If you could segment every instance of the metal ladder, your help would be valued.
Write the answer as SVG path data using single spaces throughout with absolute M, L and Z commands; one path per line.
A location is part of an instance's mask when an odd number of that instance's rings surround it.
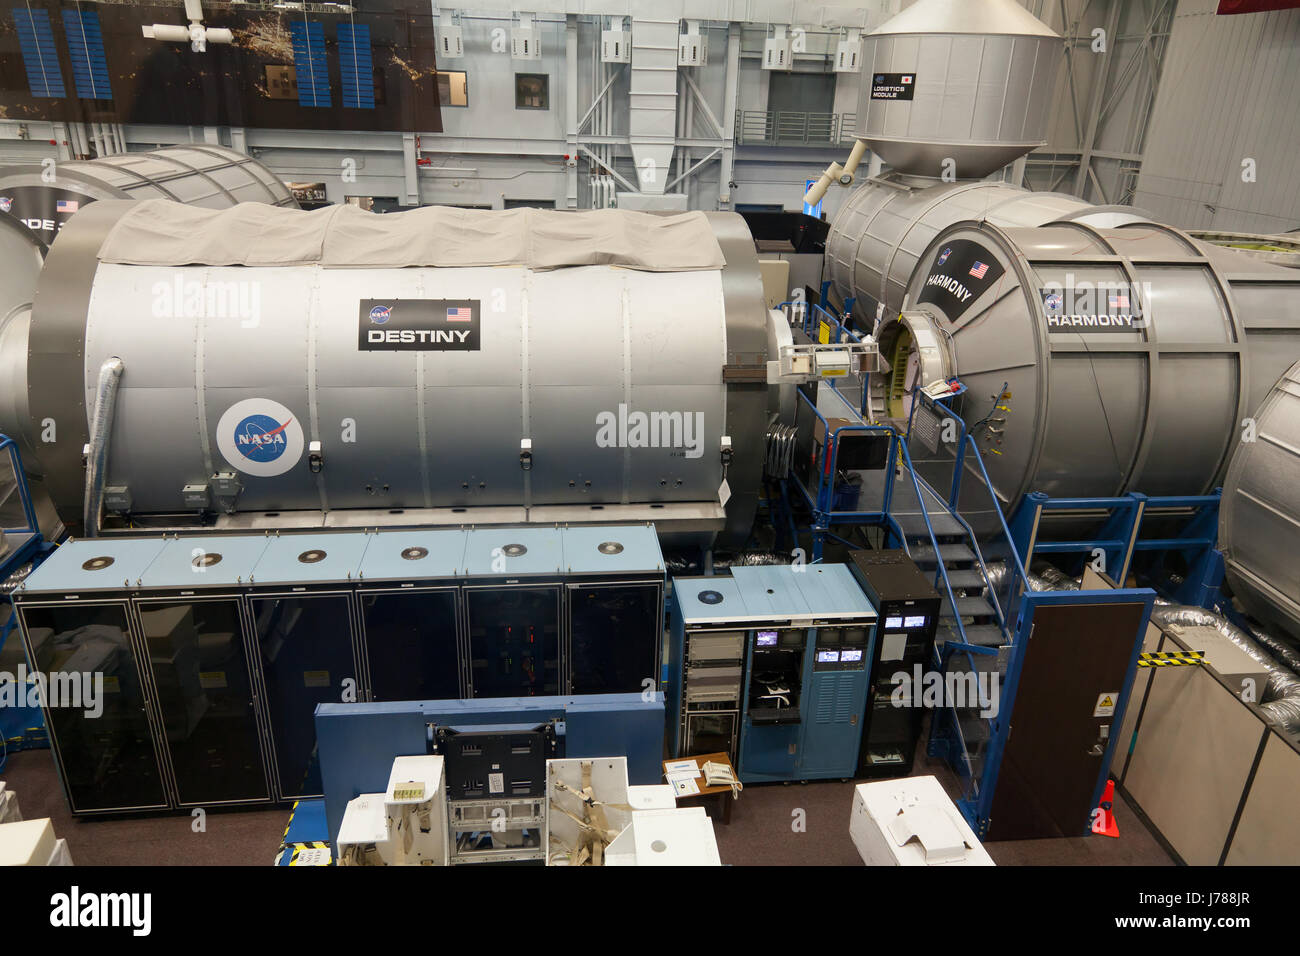
M 934 576 L 943 599 L 936 644 L 955 642 L 995 648 L 1011 641 L 994 598 L 987 571 L 978 543 L 970 529 L 927 482 L 915 476 L 925 502 L 919 501 L 912 481 L 898 482 L 892 513 L 904 533 L 907 549 L 920 569 Z M 932 544 L 928 528 L 933 528 L 934 540 Z M 945 578 L 949 587 L 942 587 Z

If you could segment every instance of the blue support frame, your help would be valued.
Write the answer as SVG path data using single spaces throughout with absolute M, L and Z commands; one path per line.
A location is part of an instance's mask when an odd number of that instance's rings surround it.
M 1038 492 L 1025 495 L 1010 524 L 1016 547 L 1028 567 L 1036 555 L 1076 555 L 1074 566 L 1079 567 L 1098 549 L 1105 554 L 1107 572 L 1114 582 L 1126 582 L 1137 555 L 1180 553 L 1189 572 L 1177 587 L 1166 587 L 1157 568 L 1150 582 L 1169 591 L 1175 601 L 1211 609 L 1222 602 L 1223 558 L 1217 547 L 1217 528 L 1222 489 L 1216 489 L 1213 494 L 1198 496 L 1149 496 L 1135 492 L 1112 498 L 1054 498 Z M 1059 541 L 1041 541 L 1043 515 L 1052 511 L 1103 510 L 1111 512 L 1100 528 L 1091 538 Z M 1177 535 L 1172 537 L 1144 538 L 1142 532 L 1145 518 L 1182 510 L 1192 513 Z
M 6 538 L 13 548 L 0 563 L 0 581 L 4 580 L 28 562 L 39 563 L 56 547 L 43 539 L 40 531 L 17 444 L 7 436 L 0 435 L 0 454 L 7 454 L 15 478 L 24 524 L 3 528 Z M 0 708 L 0 738 L 4 743 L 5 752 L 48 745 L 43 716 L 39 707 Z M 0 648 L 4 647 L 17 629 L 18 617 L 12 610 L 0 631 Z M 26 661 L 29 675 L 36 673 L 31 661 Z M 7 595 L 0 598 L 7 603 L 11 603 Z

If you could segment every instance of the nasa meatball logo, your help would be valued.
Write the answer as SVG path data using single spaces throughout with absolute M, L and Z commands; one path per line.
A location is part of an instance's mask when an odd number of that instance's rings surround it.
M 305 443 L 303 430 L 295 415 L 280 403 L 267 399 L 254 398 L 241 401 L 230 407 L 222 416 L 217 427 L 217 441 L 219 449 L 227 462 L 242 473 L 258 477 L 274 477 L 289 472 L 301 459 Z
M 938 259 L 936 264 L 940 266 L 944 265 L 952 254 L 952 248 L 950 247 L 943 250 Z
M 1062 311 L 1063 301 L 1062 295 L 1055 293 L 1047 293 L 1044 300 L 1047 311 L 1054 313 L 1058 313 Z
M 11 212 L 13 204 L 13 199 L 10 197 L 0 197 L 0 212 L 7 213 Z
M 369 319 L 373 324 L 382 325 L 387 323 L 391 317 L 393 307 L 389 306 L 377 305 L 370 310 L 369 315 Z

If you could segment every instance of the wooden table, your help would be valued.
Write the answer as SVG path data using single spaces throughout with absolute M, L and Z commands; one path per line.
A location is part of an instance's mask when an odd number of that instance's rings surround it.
M 702 766 L 709 762 L 724 764 L 732 770 L 734 776 L 735 771 L 726 752 L 687 756 L 662 762 L 666 780 L 667 766 L 671 763 L 679 763 L 690 760 L 694 762 L 701 775 L 696 779 L 700 789 L 699 793 L 676 797 L 678 805 L 689 805 L 693 803 L 714 803 L 723 824 L 730 824 L 731 806 L 734 800 L 731 786 L 705 786 Z

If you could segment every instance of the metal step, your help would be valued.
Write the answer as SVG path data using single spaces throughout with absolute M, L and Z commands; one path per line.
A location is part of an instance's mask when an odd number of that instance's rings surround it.
M 987 583 L 981 572 L 975 568 L 966 569 L 948 569 L 948 577 L 950 585 L 955 590 L 966 590 L 987 589 Z
M 992 617 L 995 613 L 993 608 L 987 599 L 983 596 L 975 597 L 956 597 L 956 604 L 957 612 L 954 616 L 952 604 L 945 595 L 941 613 L 941 617 Z
M 1007 642 L 1000 627 L 995 625 L 970 625 L 965 627 L 966 642 L 978 646 L 995 647 L 1001 646 Z M 960 639 L 958 633 L 953 625 L 942 620 L 936 638 L 941 643 L 946 640 L 955 641 Z
M 966 537 L 966 530 L 954 516 L 944 511 L 934 511 L 929 513 L 929 520 L 936 536 L 957 536 Z M 908 513 L 902 514 L 895 512 L 894 516 L 902 530 L 909 539 L 914 538 L 928 539 L 929 535 L 925 523 L 925 516 L 919 513 Z
M 946 566 L 958 562 L 975 562 L 975 554 L 965 544 L 955 542 L 951 543 L 940 543 L 939 548 L 939 554 Z M 919 565 L 929 564 L 933 568 L 935 561 L 935 548 L 928 544 L 910 545 L 912 559 Z

